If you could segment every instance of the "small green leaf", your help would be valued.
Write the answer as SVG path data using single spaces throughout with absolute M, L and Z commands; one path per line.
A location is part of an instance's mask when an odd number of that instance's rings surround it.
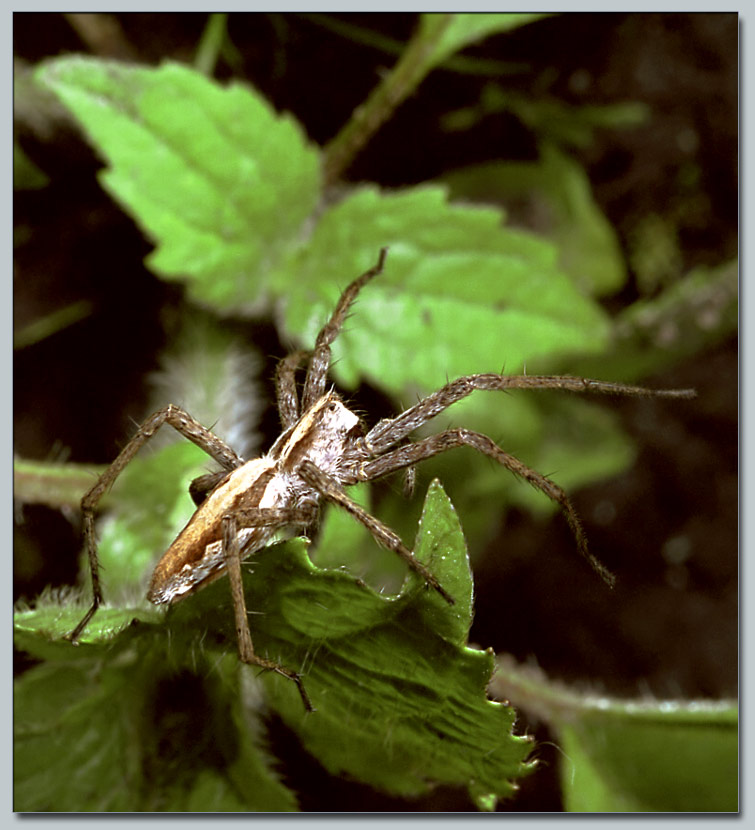
M 445 601 L 439 597 L 434 597 L 436 606 L 440 605 L 442 611 L 434 614 L 433 624 L 434 630 L 450 641 L 462 646 L 466 644 L 472 619 L 473 585 L 468 554 L 459 519 L 453 506 L 437 478 L 431 484 L 427 493 L 417 534 L 414 552 L 418 559 L 427 565 L 447 592 L 453 596 L 455 603 L 451 609 L 444 607 Z M 425 590 L 422 580 L 415 575 L 415 581 Z
M 625 129 L 638 126 L 648 121 L 650 114 L 648 106 L 638 101 L 619 102 L 611 104 L 574 106 L 565 104 L 561 99 L 547 96 L 534 98 L 531 94 L 522 94 L 490 82 L 482 88 L 479 101 L 472 106 L 449 112 L 441 118 L 442 128 L 449 131 L 469 129 L 486 117 L 506 111 L 514 113 L 541 141 L 578 148 L 588 148 L 593 142 L 596 129 Z
M 542 13 L 458 13 L 450 15 L 451 19 L 429 58 L 428 63 L 433 66 L 438 65 L 456 52 L 491 35 L 506 32 L 548 16 Z M 430 31 L 439 24 L 444 16 L 436 13 L 422 14 L 421 23 L 422 28 Z
M 15 188 L 19 190 L 30 190 L 41 189 L 47 186 L 49 182 L 49 178 L 28 156 L 18 142 L 14 139 L 13 150 L 13 183 Z
M 277 115 L 261 96 L 238 83 L 223 88 L 183 65 L 168 63 L 153 69 L 78 57 L 63 57 L 43 64 L 37 72 L 38 81 L 56 93 L 79 120 L 111 167 L 102 174 L 103 186 L 131 212 L 158 247 L 148 264 L 165 278 L 186 280 L 195 299 L 226 312 L 258 298 L 264 288 L 266 267 L 294 244 L 320 196 L 318 153 L 308 145 L 300 127 L 289 117 Z

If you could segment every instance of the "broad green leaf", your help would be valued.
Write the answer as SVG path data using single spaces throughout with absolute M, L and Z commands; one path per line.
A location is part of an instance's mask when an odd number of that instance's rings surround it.
M 262 97 L 239 83 L 223 88 L 182 65 L 169 63 L 153 69 L 78 57 L 65 57 L 42 64 L 36 77 L 57 95 L 75 115 L 110 166 L 100 177 L 105 188 L 133 215 L 157 247 L 148 264 L 165 278 L 185 280 L 193 297 L 224 312 L 256 300 L 264 289 L 266 268 L 297 240 L 319 197 L 319 165 L 317 153 L 307 143 L 300 127 L 289 117 L 277 115 Z
M 233 774 L 237 743 L 250 740 L 257 747 L 259 725 L 225 719 L 220 733 L 215 713 L 234 711 L 233 706 L 252 706 L 262 684 L 267 702 L 296 734 L 304 747 L 332 774 L 347 776 L 396 795 L 418 795 L 438 784 L 464 786 L 485 810 L 512 791 L 512 782 L 533 767 L 523 762 L 533 744 L 511 734 L 514 711 L 487 699 L 485 691 L 493 666 L 491 654 L 466 647 L 472 589 L 466 550 L 454 510 L 437 484 L 429 492 L 415 550 L 458 601 L 452 607 L 412 575 L 399 597 L 380 596 L 346 572 L 317 569 L 307 557 L 304 539 L 267 547 L 254 556 L 245 583 L 255 649 L 300 672 L 317 712 L 306 713 L 293 682 L 239 664 L 235 655 L 235 633 L 227 580 L 220 580 L 169 611 L 158 625 L 145 620 L 104 641 L 90 637 L 82 646 L 50 641 L 49 609 L 20 614 L 17 645 L 41 656 L 46 648 L 56 649 L 50 660 L 34 670 L 48 672 L 35 688 L 35 673 L 23 675 L 18 700 L 17 793 L 33 809 L 185 809 L 198 802 L 197 793 L 210 793 L 226 809 L 239 802 L 257 810 L 256 779 Z M 81 770 L 75 786 L 65 793 L 57 783 L 48 792 L 35 777 L 30 758 L 56 752 L 63 756 L 69 743 L 78 743 L 85 723 L 88 737 L 80 750 Z M 52 697 L 56 720 L 31 735 L 27 726 L 46 705 L 45 692 L 57 671 L 72 672 L 70 696 L 61 702 Z M 185 753 L 169 739 L 198 704 L 209 715 L 192 718 L 191 746 L 200 750 Z M 130 774 L 109 794 L 100 794 L 104 776 L 123 768 L 128 755 Z M 105 769 L 84 764 L 85 746 L 99 746 L 107 754 Z M 185 764 L 174 787 L 169 772 L 179 756 Z M 270 770 L 256 773 L 271 789 Z M 250 748 L 250 765 L 265 763 Z M 168 742 L 167 758 L 154 750 Z M 140 724 L 136 734 L 124 726 L 133 722 Z M 112 724 L 125 724 L 113 737 Z M 144 787 L 145 773 L 156 786 Z M 185 686 L 190 690 L 188 699 L 178 692 Z
M 601 310 L 579 294 L 554 264 L 555 249 L 533 235 L 502 228 L 496 210 L 448 205 L 439 187 L 383 196 L 374 188 L 361 188 L 321 216 L 306 247 L 300 247 L 302 226 L 319 198 L 318 161 L 294 124 L 273 114 L 264 100 L 242 87 L 221 88 L 188 69 L 170 64 L 151 70 L 68 57 L 43 66 L 38 75 L 73 110 L 111 165 L 104 178 L 107 187 L 133 212 L 159 245 L 151 265 L 165 277 L 187 279 L 191 295 L 219 311 L 247 311 L 259 302 L 260 289 L 289 298 L 285 327 L 300 340 L 311 343 L 319 326 L 332 311 L 338 289 L 375 261 L 380 246 L 391 245 L 389 270 L 363 296 L 365 317 L 336 343 L 340 379 L 350 387 L 363 375 L 395 393 L 421 382 L 426 387 L 437 385 L 448 375 L 516 367 L 549 355 L 600 351 L 605 345 L 607 323 Z
M 506 32 L 548 16 L 542 13 L 477 13 L 471 14 L 459 13 L 448 16 L 430 12 L 421 16 L 421 31 L 431 32 L 443 22 L 443 18 L 450 17 L 450 21 L 446 24 L 441 37 L 427 59 L 430 66 L 438 65 L 456 52 L 491 35 Z
M 578 352 L 589 353 L 605 348 L 608 322 L 599 307 L 579 293 L 555 264 L 556 250 L 535 236 L 501 227 L 498 210 L 448 205 L 443 188 L 427 187 L 400 194 L 384 195 L 372 188 L 362 188 L 323 215 L 306 249 L 276 280 L 279 292 L 290 291 L 284 322 L 287 330 L 309 345 L 337 302 L 340 288 L 375 263 L 380 246 L 390 247 L 384 272 L 363 289 L 348 327 L 334 344 L 334 374 L 342 384 L 352 388 L 360 376 L 397 395 L 419 385 L 424 389 L 438 387 L 449 377 L 484 371 L 521 371 L 526 362 Z
M 541 232 L 558 247 L 558 265 L 569 275 L 575 285 L 592 294 L 601 295 L 617 291 L 626 281 L 626 266 L 616 233 L 594 200 L 589 180 L 581 166 L 551 144 L 545 143 L 541 146 L 541 159 L 536 162 L 499 162 L 480 165 L 445 176 L 454 198 L 499 202 L 528 200 L 534 213 L 543 217 Z

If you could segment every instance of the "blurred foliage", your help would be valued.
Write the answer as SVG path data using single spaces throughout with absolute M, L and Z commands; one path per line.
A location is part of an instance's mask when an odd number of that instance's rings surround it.
M 502 656 L 497 659 L 497 672 L 491 687 L 496 696 L 510 698 L 539 719 L 546 719 L 555 732 L 564 755 L 561 776 L 566 808 L 575 812 L 738 812 L 738 706 L 736 701 L 681 700 L 623 700 L 576 690 L 547 680 L 533 667 L 516 665 L 510 657 Z

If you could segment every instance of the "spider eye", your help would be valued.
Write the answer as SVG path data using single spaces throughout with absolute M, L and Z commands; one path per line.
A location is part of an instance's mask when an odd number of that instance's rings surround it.
M 333 402 L 327 405 L 327 411 L 331 412 L 335 412 L 338 408 L 336 403 Z

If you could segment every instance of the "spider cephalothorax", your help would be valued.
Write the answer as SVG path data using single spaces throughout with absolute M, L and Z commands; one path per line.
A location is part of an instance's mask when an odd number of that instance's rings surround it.
M 409 469 L 429 457 L 465 445 L 487 455 L 559 503 L 572 529 L 579 549 L 608 584 L 614 578 L 589 551 L 578 517 L 564 491 L 547 477 L 532 470 L 485 435 L 461 428 L 447 430 L 412 443 L 407 441 L 409 435 L 445 409 L 476 390 L 552 389 L 638 396 L 693 397 L 693 390 L 652 390 L 608 382 L 563 376 L 476 374 L 454 380 L 395 417 L 382 420 L 365 432 L 358 418 L 326 384 L 332 345 L 359 290 L 383 269 L 387 249 L 382 249 L 377 264 L 347 286 L 311 351 L 297 351 L 280 361 L 276 378 L 277 398 L 283 431 L 266 455 L 245 462 L 229 446 L 181 409 L 171 404 L 150 416 L 82 500 L 85 538 L 92 576 L 94 602 L 69 638 L 75 641 L 102 602 L 93 518 L 97 503 L 131 459 L 164 422 L 169 424 L 215 459 L 222 469 L 193 481 L 190 491 L 198 509 L 155 567 L 148 593 L 149 600 L 155 604 L 175 603 L 227 572 L 230 578 L 240 655 L 243 662 L 275 671 L 295 681 L 307 709 L 313 708 L 297 673 L 255 653 L 248 624 L 239 562 L 264 545 L 282 528 L 311 526 L 323 500 L 336 504 L 364 525 L 379 543 L 395 552 L 451 605 L 455 601 L 423 563 L 416 559 L 397 534 L 349 498 L 343 487 Z M 300 403 L 295 380 L 296 368 L 308 362 Z

